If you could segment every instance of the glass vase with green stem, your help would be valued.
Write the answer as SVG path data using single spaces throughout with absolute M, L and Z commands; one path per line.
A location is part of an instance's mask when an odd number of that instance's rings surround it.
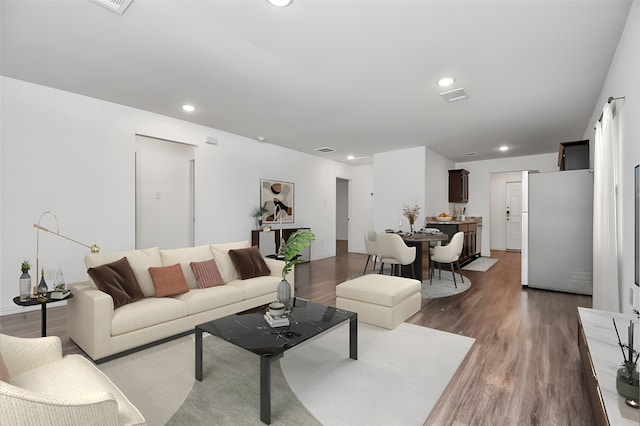
M 284 264 L 282 270 L 282 280 L 277 288 L 277 297 L 278 301 L 284 304 L 287 311 L 291 308 L 291 285 L 286 279 L 287 275 L 292 271 L 294 265 L 304 262 L 298 258 L 299 253 L 310 245 L 315 239 L 315 235 L 309 230 L 302 229 L 292 233 L 284 245 L 283 256 Z

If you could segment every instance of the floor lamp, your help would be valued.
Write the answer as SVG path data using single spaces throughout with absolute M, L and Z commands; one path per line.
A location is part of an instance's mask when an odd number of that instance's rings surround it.
M 65 239 L 88 248 L 91 250 L 91 253 L 99 253 L 100 248 L 96 245 L 88 245 L 68 237 L 59 233 L 59 225 L 57 217 L 54 212 L 50 211 L 44 211 L 40 216 L 37 224 L 32 224 L 37 230 L 36 267 L 36 286 L 38 282 L 39 264 L 39 234 L 41 230 L 45 232 L 51 233 Z M 56 229 L 57 230 L 53 231 L 45 227 L 40 224 L 43 218 L 46 214 L 50 214 L 54 217 L 56 225 Z

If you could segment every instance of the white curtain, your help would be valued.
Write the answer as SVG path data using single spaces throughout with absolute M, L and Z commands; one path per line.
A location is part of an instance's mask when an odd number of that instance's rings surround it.
M 593 221 L 593 309 L 620 312 L 617 237 L 616 199 L 617 185 L 617 138 L 612 113 L 612 105 L 608 102 L 603 111 L 602 120 L 596 124 L 594 163 L 594 198 Z

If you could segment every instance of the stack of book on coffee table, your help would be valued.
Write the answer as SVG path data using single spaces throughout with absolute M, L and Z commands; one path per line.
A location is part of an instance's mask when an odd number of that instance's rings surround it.
M 288 318 L 279 316 L 274 317 L 268 312 L 264 314 L 264 317 L 267 323 L 272 327 L 277 327 L 288 326 L 290 323 Z

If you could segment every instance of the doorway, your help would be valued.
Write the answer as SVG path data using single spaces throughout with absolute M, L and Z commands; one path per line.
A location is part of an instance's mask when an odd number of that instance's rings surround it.
M 154 247 L 167 248 L 193 247 L 195 239 L 195 195 L 194 191 L 195 171 L 195 146 L 136 134 L 135 173 L 135 249 Z
M 349 227 L 349 181 L 341 178 L 336 178 L 336 255 L 348 253 Z
M 506 182 L 505 189 L 505 246 L 506 250 L 511 250 L 520 251 L 522 248 L 522 184 L 521 180 L 516 182 Z

